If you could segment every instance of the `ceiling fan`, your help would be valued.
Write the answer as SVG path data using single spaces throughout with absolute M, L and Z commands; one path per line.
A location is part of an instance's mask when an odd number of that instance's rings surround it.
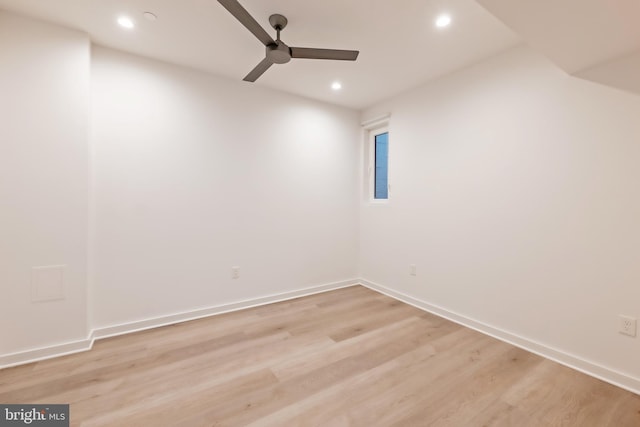
M 266 46 L 266 57 L 242 80 L 250 82 L 254 82 L 274 64 L 283 64 L 288 62 L 293 58 L 340 60 L 354 61 L 358 58 L 359 51 L 347 50 L 325 49 L 290 47 L 283 42 L 280 38 L 280 33 L 286 26 L 288 22 L 287 18 L 279 14 L 272 14 L 269 19 L 270 24 L 277 32 L 276 41 L 265 31 L 249 13 L 237 0 L 218 0 L 225 8 Z

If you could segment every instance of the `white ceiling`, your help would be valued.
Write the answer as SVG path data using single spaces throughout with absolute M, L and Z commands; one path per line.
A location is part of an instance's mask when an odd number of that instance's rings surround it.
M 548 57 L 567 72 L 572 73 L 588 68 L 600 63 L 620 57 L 640 48 L 640 0 L 478 0 L 486 9 L 499 18 L 523 37 L 525 41 Z
M 360 56 L 356 62 L 305 60 L 294 60 L 288 64 L 272 66 L 255 84 L 341 105 L 359 109 L 497 53 L 519 43 L 520 38 L 473 0 L 322 0 L 241 0 L 242 5 L 271 33 L 267 18 L 273 13 L 283 13 L 289 20 L 289 24 L 282 34 L 282 39 L 291 46 L 361 50 Z M 0 0 L 0 8 L 21 13 L 87 32 L 94 43 L 207 71 L 240 80 L 264 57 L 264 46 L 215 0 Z M 126 31 L 116 25 L 116 18 L 123 14 L 131 15 L 138 25 L 133 31 Z M 433 22 L 438 14 L 448 12 L 453 18 L 452 26 L 443 30 L 435 29 Z M 158 16 L 157 22 L 148 22 L 141 14 L 149 10 Z M 343 83 L 343 91 L 333 92 L 329 86 L 335 79 Z
M 579 77 L 640 94 L 640 0 L 477 0 L 489 11 L 522 36 L 523 40 L 568 73 Z

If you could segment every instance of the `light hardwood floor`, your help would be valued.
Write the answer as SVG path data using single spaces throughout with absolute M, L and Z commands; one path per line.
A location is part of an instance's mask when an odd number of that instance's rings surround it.
M 367 426 L 512 426 L 516 427 L 573 426 L 640 426 L 640 397 L 494 339 L 442 319 L 362 287 L 358 286 L 100 341 L 88 352 L 0 371 L 0 403 L 70 403 L 72 426 Z

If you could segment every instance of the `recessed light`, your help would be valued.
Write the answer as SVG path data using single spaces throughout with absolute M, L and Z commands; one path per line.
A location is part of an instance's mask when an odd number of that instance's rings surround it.
M 120 16 L 117 21 L 119 25 L 123 27 L 123 28 L 130 29 L 134 28 L 135 25 L 132 19 L 126 16 Z
M 157 16 L 154 13 L 150 12 L 144 12 L 143 15 L 145 19 L 152 22 L 157 20 Z
M 332 83 L 331 88 L 335 91 L 337 91 L 341 89 L 342 88 L 342 84 L 341 83 L 336 81 Z
M 435 22 L 435 25 L 439 28 L 443 28 L 448 27 L 451 23 L 451 19 L 450 15 L 446 14 L 443 14 L 438 16 Z

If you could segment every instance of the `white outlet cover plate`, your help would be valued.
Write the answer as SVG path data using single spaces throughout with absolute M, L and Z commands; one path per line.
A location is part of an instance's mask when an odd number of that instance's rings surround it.
M 620 323 L 619 326 L 619 332 L 622 334 L 634 337 L 636 336 L 637 328 L 637 319 L 630 316 L 620 315 L 619 318 Z

